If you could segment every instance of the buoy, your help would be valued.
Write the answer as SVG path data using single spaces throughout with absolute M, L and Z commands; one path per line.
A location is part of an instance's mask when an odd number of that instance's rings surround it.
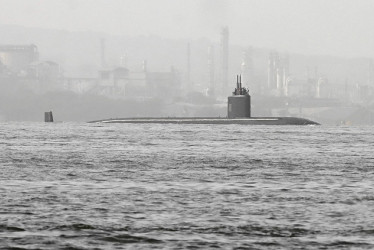
M 48 111 L 50 112 L 45 112 L 45 122 L 53 122 L 53 116 L 52 111 Z

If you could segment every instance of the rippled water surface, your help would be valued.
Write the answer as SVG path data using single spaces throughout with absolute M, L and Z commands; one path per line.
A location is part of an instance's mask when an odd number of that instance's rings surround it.
M 278 126 L 113 124 L 56 123 L 52 124 L 36 123 L 0 123 L 0 249 L 181 249 L 192 248 L 209 249 L 213 248 L 234 249 L 374 249 L 374 127 Z

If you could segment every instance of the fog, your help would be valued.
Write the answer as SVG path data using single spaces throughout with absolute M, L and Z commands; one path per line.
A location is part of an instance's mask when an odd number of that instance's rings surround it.
M 355 1 L 351 0 L 282 0 L 278 1 L 270 0 L 238 0 L 234 1 L 220 0 L 191 0 L 187 1 L 177 0 L 139 0 L 135 1 L 125 0 L 92 0 L 88 1 L 78 0 L 0 0 L 0 24 L 13 24 L 31 27 L 38 27 L 76 31 L 99 31 L 119 35 L 156 35 L 168 38 L 177 38 L 194 39 L 202 37 L 217 37 L 217 30 L 222 26 L 226 25 L 230 27 L 232 43 L 243 45 L 250 44 L 254 46 L 284 50 L 301 53 L 352 56 L 373 56 L 374 30 L 370 27 L 374 22 L 373 12 L 374 8 L 374 2 L 370 0 Z
M 54 62 L 59 71 L 54 78 L 28 75 L 29 67 L 21 72 L 12 72 L 12 78 L 4 61 L 1 80 L 2 94 L 0 120 L 39 120 L 38 114 L 50 109 L 59 110 L 61 120 L 81 120 L 107 118 L 102 116 L 181 115 L 192 115 L 225 116 L 226 110 L 224 98 L 231 93 L 231 82 L 235 85 L 235 75 L 243 73 L 243 54 L 246 50 L 250 55 L 251 81 L 244 82 L 251 91 L 255 110 L 253 114 L 262 115 L 277 114 L 300 115 L 334 124 L 346 120 L 359 109 L 372 113 L 373 107 L 372 99 L 374 78 L 371 59 L 374 55 L 374 30 L 371 26 L 374 22 L 374 2 L 370 0 L 234 0 L 140 0 L 134 1 L 121 0 L 0 0 L 0 45 L 37 45 L 39 62 Z M 153 95 L 145 95 L 148 101 L 134 100 L 140 111 L 119 108 L 128 104 L 133 95 L 125 95 L 98 76 L 103 69 L 111 70 L 121 66 L 134 73 L 115 86 L 126 85 L 126 92 L 131 94 L 131 80 L 140 78 L 135 73 L 144 70 L 145 64 L 148 71 L 156 73 L 146 79 L 155 79 L 152 88 Z M 264 86 L 268 84 L 268 58 L 271 51 L 276 51 L 281 59 L 289 58 L 289 74 L 295 86 L 293 92 L 272 95 L 271 91 L 266 92 Z M 222 92 L 207 97 L 207 89 L 212 88 L 212 82 L 222 82 L 222 71 L 221 30 L 228 26 L 229 34 L 228 74 L 229 87 Z M 80 115 L 77 109 L 71 117 L 62 102 L 48 101 L 51 95 L 61 98 L 68 96 L 76 103 L 81 103 L 84 95 L 86 108 Z M 300 111 L 300 104 L 295 105 L 295 110 L 274 110 L 280 98 L 283 103 L 291 103 L 290 97 L 308 100 L 305 108 Z M 329 84 L 324 96 L 315 90 L 308 90 L 307 84 L 315 85 L 319 80 Z M 169 82 L 178 87 L 169 93 L 170 87 L 155 84 L 163 77 L 168 77 Z M 19 99 L 10 98 L 10 93 L 29 96 L 27 106 Z M 96 97 L 100 100 L 100 113 L 87 112 L 91 104 L 97 106 Z M 342 115 L 330 119 L 332 113 L 337 114 L 340 110 Z M 208 47 L 213 48 L 213 55 L 208 55 Z M 108 109 L 119 111 L 115 114 L 109 113 Z M 164 71 L 164 76 L 154 75 Z M 133 88 L 133 93 L 139 93 L 137 88 Z M 163 94 L 170 96 L 166 102 Z M 22 107 L 16 111 L 11 107 Z M 191 51 L 187 55 L 188 45 Z M 213 66 L 207 63 L 213 60 Z M 108 98 L 107 102 L 101 98 Z

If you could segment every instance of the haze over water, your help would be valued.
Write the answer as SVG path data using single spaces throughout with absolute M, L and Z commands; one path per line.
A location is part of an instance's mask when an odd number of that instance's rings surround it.
M 373 177 L 374 167 L 372 127 L 284 126 L 197 125 L 97 124 L 75 123 L 0 123 L 0 249 L 159 249 L 212 248 L 235 249 L 372 249 L 374 245 L 373 235 L 374 215 Z
M 39 0 L 0 0 L 0 24 L 7 24 L 73 31 L 96 31 L 119 35 L 142 36 L 154 35 L 174 39 L 197 39 L 205 37 L 215 40 L 219 38 L 217 31 L 223 26 L 229 26 L 232 34 L 229 41 L 233 44 L 266 48 L 271 48 L 292 53 L 332 55 L 347 57 L 355 56 L 364 57 L 373 57 L 374 32 L 372 28 L 374 3 L 370 0 L 355 1 L 351 0 L 283 0 L 279 1 L 269 0 L 191 0 L 187 1 L 161 0 L 154 1 L 148 0 L 92 0 L 88 1 L 72 0 L 63 1 L 51 0 L 47 1 Z

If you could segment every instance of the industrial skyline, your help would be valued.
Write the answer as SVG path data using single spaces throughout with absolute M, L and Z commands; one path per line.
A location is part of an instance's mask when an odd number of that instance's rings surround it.
M 254 56 L 254 48 L 242 49 L 241 65 L 239 57 L 229 59 L 229 32 L 228 27 L 221 27 L 221 38 L 219 44 L 219 51 L 215 52 L 213 44 L 207 45 L 206 66 L 200 70 L 205 71 L 207 80 L 205 85 L 191 80 L 191 60 L 196 56 L 191 50 L 191 43 L 187 42 L 186 65 L 182 68 L 176 68 L 172 65 L 170 70 L 163 72 L 148 68 L 147 59 L 142 60 L 141 69 L 128 68 L 124 53 L 117 53 L 117 63 L 113 65 L 106 64 L 106 43 L 104 37 L 97 41 L 100 57 L 95 76 L 87 77 L 81 75 L 74 77 L 64 75 L 64 71 L 58 62 L 47 60 L 39 60 L 39 54 L 37 45 L 0 45 L 0 75 L 3 80 L 16 79 L 22 79 L 37 92 L 44 92 L 54 90 L 66 90 L 78 93 L 93 93 L 107 96 L 111 98 L 156 97 L 168 97 L 185 96 L 194 91 L 202 93 L 211 98 L 222 98 L 230 92 L 230 72 L 239 71 L 243 77 L 243 85 L 249 89 L 249 93 L 258 96 L 323 98 L 348 100 L 355 103 L 368 101 L 368 97 L 373 96 L 373 66 L 372 59 L 367 60 L 367 68 L 364 75 L 365 81 L 353 79 L 353 82 L 330 80 L 331 76 L 318 73 L 316 65 L 314 74 L 310 74 L 309 69 L 305 68 L 306 73 L 305 77 L 294 77 L 290 65 L 290 57 L 288 53 L 280 53 L 274 50 L 269 51 L 266 71 L 254 70 L 259 63 Z M 236 64 L 233 70 L 228 66 Z M 219 55 L 217 60 L 215 54 Z
M 51 91 L 69 91 L 76 94 L 104 96 L 116 100 L 158 98 L 169 104 L 173 102 L 173 107 L 160 109 L 155 112 L 180 113 L 187 115 L 196 115 L 197 110 L 206 108 L 204 115 L 223 114 L 219 106 L 232 91 L 232 79 L 238 74 L 242 74 L 243 86 L 249 89 L 258 113 L 262 115 L 274 115 L 274 111 L 286 115 L 302 113 L 308 116 L 319 116 L 322 108 L 358 105 L 371 106 L 373 93 L 373 56 L 369 53 L 351 58 L 342 51 L 336 56 L 330 56 L 335 53 L 332 49 L 325 55 L 307 55 L 312 51 L 304 50 L 299 54 L 297 45 L 293 51 L 284 49 L 284 42 L 293 43 L 294 37 L 285 38 L 277 33 L 281 28 L 279 23 L 272 24 L 276 29 L 267 40 L 277 42 L 273 48 L 265 42 L 259 45 L 257 31 L 267 22 L 259 23 L 257 27 L 246 28 L 238 32 L 238 27 L 251 27 L 252 23 L 247 23 L 243 26 L 234 22 L 223 13 L 231 10 L 234 6 L 224 1 L 217 1 L 221 13 L 209 9 L 210 1 L 196 2 L 196 6 L 204 7 L 207 18 L 218 22 L 208 28 L 203 25 L 207 20 L 201 18 L 202 30 L 206 30 L 203 35 L 184 33 L 188 38 L 182 38 L 170 30 L 168 35 L 153 29 L 154 33 L 135 33 L 125 27 L 121 35 L 113 35 L 110 27 L 103 32 L 93 30 L 75 31 L 81 29 L 62 30 L 51 27 L 47 28 L 29 28 L 32 23 L 20 26 L 7 24 L 7 16 L 0 18 L 0 32 L 6 35 L 0 37 L 2 48 L 0 63 L 2 88 L 22 86 L 41 94 Z M 19 58 L 18 47 L 28 51 L 32 48 L 38 53 L 30 57 L 26 52 Z M 70 7 L 81 13 L 82 2 L 71 1 Z M 124 1 L 132 11 L 141 5 L 133 5 Z M 153 5 L 147 1 L 141 1 L 143 7 Z M 141 22 L 132 24 L 138 27 L 146 24 Z M 310 110 L 299 108 L 304 105 L 314 109 Z M 64 12 L 65 5 L 60 2 L 61 12 Z M 258 1 L 252 1 L 253 6 L 259 5 Z M 352 47 L 356 54 L 360 48 Z M 118 18 L 114 15 L 114 19 L 120 22 L 122 18 Z M 16 5 L 22 10 L 25 5 Z M 276 4 L 270 6 L 267 10 L 271 10 Z M 170 5 L 170 11 L 176 6 Z M 45 6 L 53 7 L 53 3 Z M 168 28 L 165 24 L 163 31 Z

